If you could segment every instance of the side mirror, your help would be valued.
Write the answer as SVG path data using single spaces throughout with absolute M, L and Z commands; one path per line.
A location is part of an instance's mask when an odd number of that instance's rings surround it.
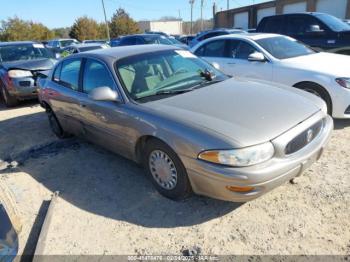
M 62 57 L 60 53 L 55 53 L 55 58 L 58 60 Z
M 211 64 L 215 69 L 220 70 L 220 65 L 218 63 L 214 62 L 211 63 Z
M 259 52 L 255 52 L 251 54 L 248 57 L 248 61 L 263 62 L 267 61 L 266 60 L 265 56 L 261 53 Z
M 103 87 L 94 88 L 89 94 L 89 96 L 92 100 L 99 101 L 120 101 L 119 96 L 117 92 L 112 90 L 110 87 L 105 86 Z

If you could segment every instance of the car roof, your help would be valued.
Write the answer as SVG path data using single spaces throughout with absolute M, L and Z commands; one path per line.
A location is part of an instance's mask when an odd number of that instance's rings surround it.
M 77 44 L 69 46 L 70 47 L 80 48 L 85 47 L 92 47 L 96 46 L 100 47 L 98 46 L 103 46 L 106 44 L 100 43 L 83 43 L 81 44 Z
M 29 44 L 36 44 L 39 42 L 31 41 L 15 41 L 11 42 L 0 42 L 0 46 L 16 45 Z
M 138 34 L 128 35 L 121 38 L 137 37 L 151 37 L 158 38 L 163 36 L 164 37 L 163 35 L 157 34 L 150 34 L 144 33 L 146 34 Z
M 250 33 L 248 34 L 233 34 L 223 35 L 211 38 L 210 39 L 210 40 L 225 39 L 248 39 L 254 41 L 265 38 L 267 38 L 279 36 L 283 36 L 283 35 L 268 33 Z
M 296 12 L 294 13 L 289 13 L 285 14 L 273 15 L 264 17 L 263 19 L 267 18 L 276 17 L 282 17 L 296 15 L 309 15 L 314 16 L 323 15 L 326 13 L 318 12 Z
M 176 50 L 178 49 L 183 50 L 180 48 L 175 46 L 167 45 L 156 45 L 153 44 L 149 45 L 143 45 L 123 46 L 104 49 L 93 50 L 88 52 L 83 53 L 75 54 L 72 56 L 79 57 L 79 56 L 86 57 L 93 57 L 103 59 L 109 59 L 118 60 L 122 59 L 126 57 L 159 51 Z

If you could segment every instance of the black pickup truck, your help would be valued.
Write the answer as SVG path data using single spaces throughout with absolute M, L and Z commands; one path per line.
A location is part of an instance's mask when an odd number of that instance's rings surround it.
M 310 46 L 319 51 L 325 51 L 334 53 L 350 55 L 350 25 L 339 19 L 331 15 L 323 13 L 318 13 L 299 13 L 279 15 L 266 17 L 261 20 L 257 28 L 256 32 L 283 34 L 294 38 Z

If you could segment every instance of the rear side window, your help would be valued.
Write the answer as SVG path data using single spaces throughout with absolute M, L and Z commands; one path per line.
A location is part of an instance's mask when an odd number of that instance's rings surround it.
M 60 76 L 60 83 L 65 86 L 70 88 L 76 91 L 78 91 L 79 83 L 79 78 L 81 62 L 81 59 L 71 59 L 62 62 L 62 66 Z
M 83 83 L 83 91 L 84 93 L 88 93 L 95 88 L 102 87 L 110 87 L 111 89 L 115 89 L 114 81 L 113 80 L 108 70 L 105 65 L 97 61 L 90 59 L 88 59 L 85 64 L 84 70 Z
M 262 27 L 259 31 L 267 33 L 282 33 L 283 29 L 283 24 L 284 20 L 282 16 L 280 17 L 275 17 L 265 18 L 262 22 Z
M 198 49 L 195 53 L 197 56 L 212 57 L 226 57 L 226 40 L 217 40 L 205 44 Z
M 122 39 L 120 43 L 122 45 L 135 45 L 136 43 L 136 39 L 134 37 L 130 37 L 128 38 Z

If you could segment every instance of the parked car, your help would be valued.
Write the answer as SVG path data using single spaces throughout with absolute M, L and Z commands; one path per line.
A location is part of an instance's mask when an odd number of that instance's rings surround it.
M 103 49 L 110 48 L 109 45 L 105 44 L 93 43 L 88 43 L 84 44 L 78 44 L 70 46 L 67 47 L 63 49 L 62 54 L 63 57 L 73 54 L 77 53 L 90 51 L 99 49 Z
M 189 45 L 189 44 L 195 37 L 196 36 L 188 35 L 187 36 L 183 36 L 179 38 L 179 41 L 183 43 L 184 44 Z
M 80 43 L 78 40 L 74 39 L 56 39 L 48 41 L 47 46 L 47 47 L 52 48 L 53 52 L 58 53 L 60 53 L 65 50 L 63 49 L 65 48 L 72 45 L 78 44 Z
M 196 37 L 189 42 L 189 46 L 192 47 L 193 47 L 199 43 L 200 42 L 207 39 L 217 36 L 231 34 L 237 34 L 246 33 L 245 31 L 237 29 L 232 29 L 218 28 L 220 29 L 215 29 L 202 32 L 198 34 L 197 35 Z
M 320 157 L 323 149 L 330 136 L 333 125 L 331 117 L 327 115 L 324 102 L 316 96 L 293 88 L 236 79 L 228 77 L 203 60 L 198 58 L 188 51 L 171 46 L 156 45 L 113 48 L 77 54 L 61 60 L 52 71 L 40 90 L 40 103 L 46 110 L 52 131 L 61 138 L 69 134 L 81 136 L 138 163 L 143 164 L 151 180 L 158 191 L 165 196 L 172 199 L 183 199 L 192 192 L 224 200 L 243 202 L 253 199 L 300 174 Z
M 107 44 L 107 41 L 105 40 L 85 40 L 81 42 L 84 44 Z
M 144 33 L 148 34 L 152 34 L 161 35 L 165 37 L 169 37 L 169 35 L 167 33 L 159 31 L 147 31 Z
M 130 35 L 122 37 L 117 45 L 113 45 L 116 46 L 121 46 L 138 45 L 153 44 L 174 45 L 181 48 L 188 49 L 188 47 L 180 42 L 173 38 L 171 39 L 162 35 L 156 34 L 137 34 L 133 35 Z
M 15 106 L 22 100 L 37 98 L 37 89 L 36 80 L 41 71 L 50 70 L 56 62 L 54 55 L 49 49 L 45 48 L 43 44 L 29 41 L 25 41 L 21 42 L 4 42 L 0 43 L 0 89 L 2 97 L 6 106 L 10 107 Z
M 323 13 L 297 13 L 293 14 L 286 14 L 266 17 L 262 19 L 257 28 L 257 32 L 282 34 L 290 36 L 314 48 L 319 51 L 321 50 L 336 53 L 350 55 L 350 25 L 331 15 Z
M 222 71 L 230 75 L 271 81 L 295 87 L 312 93 L 320 97 L 326 102 L 329 114 L 336 118 L 350 118 L 350 71 L 347 66 L 350 62 L 350 57 L 342 55 L 322 52 L 316 52 L 297 40 L 286 36 L 271 34 L 247 34 L 245 35 L 229 35 L 210 39 L 195 47 L 192 52 L 211 63 L 218 63 Z
M 14 261 L 18 251 L 18 236 L 16 231 L 12 224 L 12 223 L 6 210 L 2 203 L 0 201 L 0 256 L 0 260 L 3 262 L 9 262 Z

